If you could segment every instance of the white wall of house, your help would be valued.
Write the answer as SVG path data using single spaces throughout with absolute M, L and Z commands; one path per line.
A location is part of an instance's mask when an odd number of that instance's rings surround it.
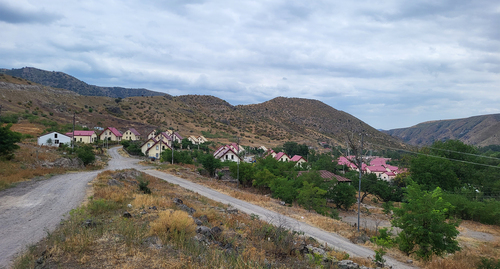
M 222 162 L 231 161 L 239 163 L 240 160 L 237 155 L 236 156 L 233 152 L 229 151 L 227 153 L 223 155 L 220 159 Z
M 51 132 L 53 133 L 46 134 L 39 137 L 38 138 L 38 145 L 43 146 L 52 146 L 59 147 L 60 144 L 71 144 L 71 139 L 70 137 L 60 133 L 56 132 Z M 52 141 L 49 144 L 48 141 Z

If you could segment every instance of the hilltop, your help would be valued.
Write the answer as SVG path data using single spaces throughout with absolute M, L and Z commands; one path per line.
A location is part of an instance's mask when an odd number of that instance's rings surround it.
M 500 114 L 491 114 L 459 119 L 424 122 L 408 128 L 393 129 L 384 132 L 392 136 L 399 138 L 406 143 L 419 146 L 432 144 L 434 141 L 456 139 L 461 141 L 467 144 L 479 146 L 500 145 Z
M 0 69 L 0 73 L 1 73 L 20 78 L 42 85 L 69 90 L 77 93 L 81 95 L 94 96 L 103 96 L 117 98 L 124 98 L 132 96 L 159 96 L 165 94 L 144 89 L 134 89 L 118 87 L 101 87 L 88 84 L 74 77 L 62 72 L 48 71 L 43 70 L 31 67 L 25 67 L 18 69 Z

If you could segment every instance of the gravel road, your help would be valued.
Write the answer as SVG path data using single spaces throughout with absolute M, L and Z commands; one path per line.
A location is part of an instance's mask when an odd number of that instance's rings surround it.
M 87 172 L 71 173 L 55 176 L 49 179 L 45 180 L 21 182 L 15 187 L 0 192 L 0 268 L 6 268 L 14 256 L 26 246 L 33 244 L 39 241 L 47 235 L 47 231 L 53 231 L 57 225 L 71 209 L 78 207 L 84 199 L 88 183 L 104 170 Z M 114 170 L 130 168 L 134 168 L 143 169 L 143 166 L 137 165 L 137 160 L 132 158 L 125 158 L 118 154 L 117 148 L 113 148 L 108 151 L 112 158 L 106 170 L 110 169 Z
M 355 244 L 340 236 L 330 233 L 296 220 L 220 193 L 208 188 L 169 174 L 154 170 L 149 170 L 145 167 L 137 164 L 139 160 L 131 158 L 125 158 L 117 153 L 117 148 L 113 148 L 108 151 L 112 158 L 107 169 L 89 172 L 73 173 L 55 176 L 50 179 L 32 182 L 24 182 L 13 188 L 0 192 L 0 268 L 6 268 L 16 254 L 28 245 L 36 243 L 47 235 L 47 231 L 53 231 L 62 218 L 72 209 L 78 207 L 83 200 L 88 183 L 104 170 L 115 170 L 133 168 L 143 171 L 151 175 L 191 190 L 216 201 L 231 205 L 243 212 L 250 214 L 257 214 L 262 219 L 275 224 L 284 225 L 291 229 L 304 232 L 305 234 L 313 237 L 324 243 L 346 252 L 353 256 L 365 257 L 374 256 L 374 251 Z M 395 268 L 416 268 L 387 257 L 387 263 Z

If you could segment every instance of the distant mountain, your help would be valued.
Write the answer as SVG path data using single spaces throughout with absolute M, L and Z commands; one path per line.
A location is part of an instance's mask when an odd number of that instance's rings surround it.
M 25 67 L 18 69 L 0 69 L 0 73 L 25 79 L 42 85 L 69 90 L 85 96 L 104 96 L 116 98 L 124 98 L 134 96 L 161 96 L 166 94 L 158 92 L 143 89 L 136 89 L 117 87 L 101 87 L 88 84 L 74 77 L 62 72 L 48 71 L 43 70 L 31 67 Z
M 457 139 L 467 144 L 479 146 L 500 145 L 500 114 L 492 114 L 459 119 L 434 121 L 421 123 L 409 128 L 392 129 L 384 132 L 392 136 L 397 137 L 409 144 L 422 146 L 431 144 L 435 141 L 442 140 Z

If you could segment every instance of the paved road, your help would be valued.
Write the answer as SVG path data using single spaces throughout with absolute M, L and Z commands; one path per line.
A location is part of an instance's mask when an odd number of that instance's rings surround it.
M 46 231 L 53 231 L 67 212 L 76 207 L 83 201 L 87 184 L 103 170 L 89 172 L 73 173 L 56 176 L 50 179 L 36 182 L 23 183 L 16 187 L 0 192 L 0 268 L 5 268 L 14 256 L 26 246 L 37 242 L 47 235 Z M 143 171 L 151 175 L 194 191 L 206 197 L 225 204 L 229 204 L 248 214 L 257 214 L 262 219 L 275 224 L 285 225 L 289 228 L 300 231 L 340 250 L 344 250 L 351 255 L 363 257 L 374 256 L 374 251 L 355 244 L 340 236 L 322 230 L 304 223 L 257 206 L 217 192 L 213 190 L 178 177 L 138 165 L 138 159 L 125 158 L 118 154 L 117 148 L 112 148 L 108 152 L 112 158 L 106 170 L 115 170 L 133 168 Z M 415 268 L 387 257 L 387 262 L 395 268 Z
M 39 241 L 47 235 L 47 231 L 53 231 L 66 213 L 80 205 L 86 194 L 85 190 L 88 183 L 104 170 L 98 170 L 89 172 L 71 173 L 55 176 L 49 179 L 32 182 L 22 182 L 15 187 L 0 192 L 0 268 L 6 268 L 13 257 L 26 246 L 33 244 Z M 137 165 L 137 159 L 125 158 L 118 154 L 117 148 L 109 149 L 109 153 L 112 157 L 106 170 L 110 169 L 114 170 L 130 168 L 136 168 L 143 169 L 142 166 Z

